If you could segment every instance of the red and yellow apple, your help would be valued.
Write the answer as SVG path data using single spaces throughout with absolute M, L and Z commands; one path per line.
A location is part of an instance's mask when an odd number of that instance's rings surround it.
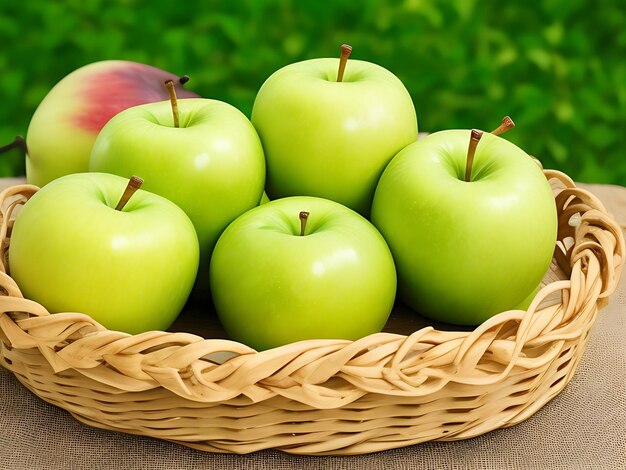
M 63 175 L 87 171 L 90 152 L 98 133 L 110 119 L 124 109 L 141 104 L 168 99 L 168 92 L 164 85 L 164 80 L 171 79 L 176 83 L 177 93 L 182 99 L 199 96 L 181 87 L 186 80 L 154 67 L 130 61 L 111 60 L 92 63 L 80 68 L 69 74 L 53 87 L 37 108 L 30 122 L 26 139 L 28 153 L 26 159 L 26 173 L 28 182 L 40 187 Z

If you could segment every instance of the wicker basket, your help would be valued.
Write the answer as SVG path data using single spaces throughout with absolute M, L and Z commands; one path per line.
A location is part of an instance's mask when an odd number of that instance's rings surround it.
M 528 311 L 501 312 L 472 331 L 440 331 L 427 326 L 409 334 L 378 333 L 353 342 L 337 340 L 308 340 L 258 353 L 241 344 L 223 339 L 207 339 L 188 333 L 151 332 L 134 336 L 105 329 L 86 315 L 75 313 L 49 314 L 43 306 L 22 297 L 17 284 L 6 273 L 8 244 L 15 212 L 38 188 L 24 185 L 11 187 L 0 195 L 2 207 L 1 244 L 3 266 L 0 275 L 0 364 L 14 373 L 23 384 L 43 399 L 65 409 L 83 423 L 101 428 L 156 437 L 207 451 L 245 453 L 270 448 L 301 454 L 361 454 L 433 440 L 457 440 L 476 436 L 497 428 L 511 426 L 528 418 L 563 389 L 571 378 L 582 355 L 596 315 L 619 280 L 625 250 L 622 232 L 595 196 L 579 188 L 562 172 L 544 171 L 554 189 L 559 216 L 558 242 L 552 266 Z

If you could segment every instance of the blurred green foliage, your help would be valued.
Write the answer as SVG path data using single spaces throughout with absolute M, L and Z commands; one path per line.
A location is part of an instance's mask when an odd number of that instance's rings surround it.
M 54 84 L 77 67 L 99 60 L 118 58 L 148 63 L 179 74 L 187 73 L 193 78 L 187 87 L 205 96 L 230 102 L 249 116 L 257 89 L 272 72 L 289 63 L 314 57 L 337 56 L 341 42 L 354 46 L 353 57 L 378 63 L 394 72 L 405 83 L 415 102 L 421 130 L 432 131 L 449 128 L 495 128 L 503 115 L 510 114 L 519 126 L 506 136 L 542 161 L 544 166 L 563 170 L 578 181 L 626 184 L 626 159 L 623 152 L 626 142 L 626 10 L 622 1 L 542 0 L 532 3 L 470 0 L 440 1 L 411 0 L 385 3 L 372 0 L 327 2 L 275 0 L 176 2 L 73 0 L 62 2 L 43 1 L 3 2 L 0 6 L 0 143 L 9 143 L 16 134 L 24 134 L 36 106 Z M 16 151 L 0 156 L 0 175 L 23 173 L 23 157 Z

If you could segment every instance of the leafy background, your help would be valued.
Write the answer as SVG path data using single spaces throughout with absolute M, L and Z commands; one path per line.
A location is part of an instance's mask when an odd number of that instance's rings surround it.
M 78 67 L 98 60 L 118 58 L 148 63 L 178 74 L 187 73 L 193 78 L 188 87 L 206 97 L 226 100 L 249 116 L 257 89 L 273 71 L 289 63 L 314 57 L 337 56 L 340 43 L 347 42 L 354 46 L 353 57 L 378 63 L 397 74 L 413 96 L 421 130 L 432 131 L 449 128 L 495 128 L 504 114 L 512 115 L 518 127 L 506 136 L 542 161 L 544 166 L 563 170 L 578 181 L 626 184 L 626 159 L 623 152 L 626 141 L 626 10 L 622 1 L 543 0 L 532 3 L 472 0 L 379 2 L 374 0 L 325 2 L 276 0 L 175 2 L 72 0 L 63 2 L 38 1 L 18 2 L 5 1 L 0 4 L 0 143 L 10 142 L 16 134 L 25 134 L 31 116 L 39 102 L 56 82 Z M 18 150 L 0 156 L 0 175 L 23 174 L 25 165 Z

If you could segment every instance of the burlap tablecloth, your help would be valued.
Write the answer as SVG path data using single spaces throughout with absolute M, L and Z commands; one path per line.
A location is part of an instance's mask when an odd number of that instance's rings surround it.
M 441 468 L 490 469 L 626 469 L 626 274 L 612 297 L 608 307 L 601 311 L 592 331 L 587 350 L 572 381 L 563 392 L 525 422 L 511 428 L 497 430 L 469 440 L 454 442 L 432 442 L 369 455 L 345 457 L 319 457 L 293 456 L 276 451 L 265 451 L 243 456 L 203 453 L 173 443 L 90 428 L 76 421 L 66 412 L 41 400 L 29 392 L 7 371 L 0 369 L 0 469 L 188 469 L 236 469 L 243 468 L 276 469 L 304 468 L 309 469 L 437 469 Z M 582 185 L 598 195 L 623 228 L 626 227 L 626 187 L 599 185 Z M 0 180 L 0 188 L 17 181 Z

